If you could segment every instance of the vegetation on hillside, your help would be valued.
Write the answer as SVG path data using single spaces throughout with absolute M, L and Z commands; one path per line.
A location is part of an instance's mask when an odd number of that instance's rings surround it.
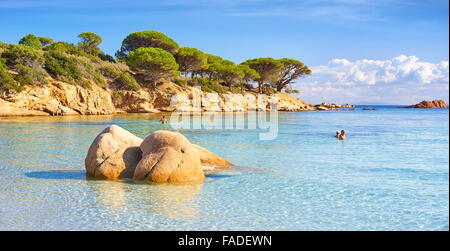
M 20 39 L 17 45 L 0 43 L 0 91 L 20 92 L 28 85 L 47 85 L 49 75 L 54 79 L 88 88 L 95 84 L 104 88 L 115 90 L 131 90 L 136 91 L 143 87 L 154 89 L 159 81 L 170 80 L 181 86 L 201 86 L 203 91 L 221 93 L 227 91 L 238 93 L 247 90 L 252 90 L 262 93 L 273 93 L 277 91 L 299 92 L 291 89 L 290 84 L 303 77 L 310 75 L 311 71 L 308 67 L 298 60 L 289 58 L 275 59 L 268 57 L 250 59 L 239 64 L 191 47 L 181 47 L 172 39 L 161 32 L 153 31 L 140 31 L 129 34 L 123 41 L 121 47 L 117 52 L 115 58 L 103 52 L 100 48 L 103 39 L 97 34 L 90 32 L 84 32 L 78 35 L 79 41 L 76 45 L 62 41 L 55 41 L 51 38 L 38 36 L 30 34 Z M 254 83 L 258 88 L 254 90 Z

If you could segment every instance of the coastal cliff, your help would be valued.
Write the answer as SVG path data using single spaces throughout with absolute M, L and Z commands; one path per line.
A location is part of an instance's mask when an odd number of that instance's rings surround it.
M 169 81 L 162 82 L 154 88 L 143 88 L 137 91 L 123 90 L 114 90 L 100 87 L 92 83 L 89 89 L 49 78 L 49 83 L 44 86 L 28 86 L 21 93 L 0 93 L 0 116 L 44 116 L 60 114 L 69 115 L 106 115 L 118 113 L 148 113 L 182 111 L 188 111 L 187 105 L 192 101 L 194 91 L 198 91 L 202 101 L 199 111 L 207 111 L 244 112 L 256 108 L 255 102 L 245 101 L 245 96 L 253 96 L 257 94 L 250 92 L 244 92 L 239 95 L 229 95 L 232 99 L 226 96 L 232 92 L 223 93 L 205 92 L 190 86 L 181 86 Z M 314 110 L 313 106 L 304 101 L 284 93 L 277 93 L 278 103 L 277 111 L 305 111 Z M 180 94 L 185 96 L 189 99 L 171 106 L 172 97 Z

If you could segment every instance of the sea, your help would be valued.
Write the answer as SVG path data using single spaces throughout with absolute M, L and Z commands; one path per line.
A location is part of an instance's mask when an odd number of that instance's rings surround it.
M 276 135 L 268 140 L 261 140 L 261 129 L 237 128 L 177 128 L 159 123 L 160 114 L 138 114 L 97 116 L 35 117 L 0 117 L 0 230 L 449 230 L 449 109 L 402 109 L 397 106 L 358 106 L 353 110 L 296 112 L 279 112 L 276 117 Z M 91 143 L 99 132 L 113 123 L 141 137 L 145 137 L 157 130 L 178 130 L 193 143 L 200 145 L 235 164 L 232 169 L 207 173 L 205 182 L 193 184 L 153 184 L 137 183 L 130 180 L 118 181 L 95 180 L 85 176 L 84 159 Z M 347 131 L 347 140 L 341 141 L 334 137 L 335 132 L 343 129 Z M 252 116 L 243 116 L 243 120 L 250 120 Z M 375 110 L 362 110 L 369 107 Z

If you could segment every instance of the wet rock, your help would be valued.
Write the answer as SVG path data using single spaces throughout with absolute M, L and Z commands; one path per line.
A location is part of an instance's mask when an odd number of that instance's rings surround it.
M 208 150 L 200 146 L 193 144 L 193 145 L 197 150 L 199 154 L 200 159 L 202 166 L 213 167 L 216 169 L 225 169 L 230 167 L 234 164 L 226 160 L 221 157 L 214 154 Z

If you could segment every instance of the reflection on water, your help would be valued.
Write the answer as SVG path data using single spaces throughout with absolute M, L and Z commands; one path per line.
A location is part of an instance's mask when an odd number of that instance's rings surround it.
M 106 208 L 115 209 L 119 209 L 124 207 L 132 201 L 144 205 L 148 212 L 166 217 L 175 218 L 193 218 L 197 217 L 201 211 L 198 205 L 198 194 L 201 192 L 202 184 L 164 184 L 152 185 L 145 183 L 135 183 L 132 181 L 117 181 L 97 180 L 87 177 L 84 171 L 74 170 L 55 170 L 53 171 L 40 171 L 25 173 L 26 177 L 37 179 L 52 180 L 88 180 L 87 185 L 93 193 L 98 201 L 102 205 Z M 234 175 L 216 174 L 209 174 L 207 178 L 220 178 L 231 177 Z
M 98 201 L 105 207 L 111 209 L 119 209 L 131 204 L 136 204 L 153 214 L 173 218 L 196 218 L 201 211 L 198 205 L 198 194 L 201 192 L 202 184 L 164 184 L 152 185 L 144 183 L 135 183 L 131 181 L 122 182 L 118 181 L 91 180 L 87 183 Z
M 127 196 L 124 188 L 125 184 L 123 182 L 113 181 L 104 181 L 102 180 L 98 181 L 92 180 L 87 183 L 88 185 L 97 199 L 104 207 L 109 208 L 121 208 L 125 206 L 127 202 L 126 198 Z
M 202 188 L 202 184 L 173 185 L 169 184 L 162 184 L 149 187 L 143 185 L 142 189 L 146 190 L 146 192 L 142 198 L 148 209 L 148 211 L 162 216 L 173 218 L 194 218 L 199 217 L 201 210 L 198 205 L 198 196 Z

